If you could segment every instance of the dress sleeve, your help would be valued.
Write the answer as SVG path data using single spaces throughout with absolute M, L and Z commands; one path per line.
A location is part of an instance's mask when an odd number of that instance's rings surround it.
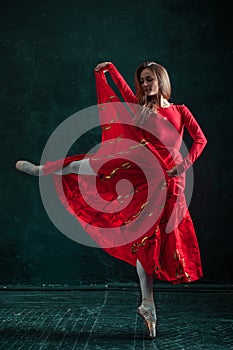
M 188 132 L 192 138 L 193 139 L 193 143 L 190 149 L 188 154 L 184 159 L 182 163 L 178 165 L 178 169 L 179 173 L 183 173 L 182 172 L 187 170 L 196 160 L 199 157 L 207 143 L 207 140 L 201 128 L 191 112 L 190 111 L 185 105 L 181 105 L 183 106 L 180 106 L 183 123 L 186 128 L 187 128 Z
M 123 77 L 112 63 L 111 62 L 107 68 L 109 72 L 111 77 L 118 88 L 124 100 L 129 103 L 134 103 L 136 104 L 138 100 L 134 93 L 133 93 L 131 89 Z

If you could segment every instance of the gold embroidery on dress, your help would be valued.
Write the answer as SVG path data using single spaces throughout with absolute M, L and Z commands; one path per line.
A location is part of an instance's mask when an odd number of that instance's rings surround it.
M 139 145 L 134 145 L 136 146 L 131 146 L 130 149 L 134 149 L 139 147 Z
M 176 270 L 176 277 L 178 278 L 182 278 L 185 274 L 185 276 L 187 279 L 189 283 L 191 281 L 191 279 L 187 272 L 186 273 L 184 269 L 185 265 L 185 259 L 183 258 L 181 258 L 181 256 L 178 250 L 176 249 L 174 252 L 174 259 L 178 260 L 180 264 L 180 265 Z
M 111 179 L 114 175 L 115 177 L 116 172 L 121 168 L 118 167 L 114 169 L 110 174 L 110 175 L 105 176 L 105 179 Z
M 144 237 L 141 242 L 142 243 L 136 243 L 131 246 L 131 251 L 132 253 L 136 253 L 140 247 L 142 247 L 146 245 L 146 241 L 148 238 L 149 237 Z
M 131 247 L 131 251 L 132 253 L 136 253 L 140 247 L 141 247 L 145 246 L 149 237 L 147 237 L 147 236 L 143 238 L 140 243 L 134 243 Z M 157 233 L 159 229 L 159 225 L 157 225 L 154 233 L 151 237 L 154 237 L 156 233 Z M 161 265 L 159 261 L 159 266 L 158 264 L 157 269 L 161 269 Z
M 167 189 L 167 183 L 163 181 L 159 186 L 160 191 L 161 190 L 163 190 Z
M 141 139 L 140 143 L 136 144 L 138 145 L 132 146 L 131 145 L 130 149 L 134 149 L 139 147 L 142 146 L 142 147 L 146 146 L 149 142 L 144 139 Z
M 123 196 L 124 195 L 118 195 L 117 199 L 121 199 Z
M 112 140 L 111 140 L 107 143 L 102 144 L 105 145 L 106 145 L 121 141 L 123 136 L 123 134 L 118 136 L 117 137 Z
M 110 174 L 111 175 L 107 175 L 103 178 L 107 179 L 110 179 L 115 176 L 117 171 L 121 169 L 120 168 L 124 169 L 125 170 L 129 169 L 131 166 L 130 162 L 126 162 L 126 163 L 121 164 L 121 167 L 118 167 L 113 170 Z M 109 155 L 108 157 L 110 157 Z
M 143 146 L 147 145 L 149 142 L 144 139 L 143 138 L 140 142 L 140 145 Z
M 154 206 L 154 208 L 163 209 L 165 206 L 165 204 L 163 205 Z M 148 215 L 148 216 L 152 216 L 154 213 L 155 212 L 150 212 Z
M 116 121 L 113 119 L 110 121 L 109 122 L 107 125 L 105 122 L 106 125 L 104 125 L 102 126 L 102 130 L 109 130 L 111 127 L 112 126 L 108 124 L 114 124 L 113 123 Z
M 127 154 L 131 152 L 128 151 L 121 151 L 117 152 L 117 154 Z
M 158 263 L 155 267 L 154 273 L 156 274 L 156 270 L 157 271 L 162 269 L 162 265 L 160 260 L 159 258 Z
M 178 250 L 176 249 L 174 252 L 174 259 L 179 260 L 180 260 L 180 254 Z
M 135 188 L 131 190 L 130 193 L 129 193 L 125 195 L 120 194 L 122 195 L 118 195 L 117 200 L 122 199 L 122 198 L 126 199 L 134 194 L 139 191 L 137 188 Z M 123 200 L 120 202 L 119 203 L 121 204 L 125 201 Z
M 117 98 L 117 96 L 113 95 L 109 97 L 109 101 L 110 100 L 114 98 Z M 107 101 L 108 101 L 108 100 L 107 99 Z
M 128 220 L 123 223 L 126 224 L 132 221 L 130 220 L 133 218 L 139 217 L 138 216 L 140 215 L 144 208 L 148 203 L 148 201 L 146 202 L 145 203 L 141 205 L 140 210 L 135 214 L 131 216 Z
M 129 169 L 131 166 L 130 162 L 125 162 L 127 163 L 124 163 L 120 166 L 124 169 Z
M 185 271 L 185 275 L 187 278 L 189 283 L 190 281 L 191 283 L 191 278 Z
M 103 125 L 102 130 L 109 130 L 111 127 L 111 125 L 107 125 L 109 126 L 104 126 Z

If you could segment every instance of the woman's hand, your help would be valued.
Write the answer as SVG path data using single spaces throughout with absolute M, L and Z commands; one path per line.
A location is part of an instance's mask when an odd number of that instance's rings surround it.
M 175 166 L 169 170 L 166 171 L 166 173 L 167 173 L 169 177 L 175 177 L 179 175 L 178 169 L 177 166 Z
M 109 71 L 108 70 L 108 66 L 112 63 L 110 62 L 102 62 L 104 63 L 100 63 L 95 67 L 95 71 L 98 71 L 96 72 L 103 70 L 103 72 Z
M 185 170 L 183 163 L 182 161 L 181 163 L 180 163 L 168 170 L 166 172 L 169 177 L 173 177 L 180 176 Z

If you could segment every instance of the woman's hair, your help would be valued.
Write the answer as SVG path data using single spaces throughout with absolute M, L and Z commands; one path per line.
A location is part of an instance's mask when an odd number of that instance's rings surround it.
M 171 94 L 171 85 L 169 76 L 166 69 L 162 66 L 159 64 L 152 61 L 150 62 L 145 62 L 139 65 L 136 70 L 135 73 L 135 81 L 136 95 L 138 99 L 138 103 L 141 105 L 145 105 L 149 108 L 153 108 L 157 106 L 160 106 L 161 102 L 161 96 L 168 100 L 170 98 Z M 148 69 L 152 71 L 154 74 L 157 81 L 158 86 L 158 90 L 156 94 L 152 96 L 146 96 L 141 86 L 140 80 L 140 76 L 142 72 L 144 69 Z

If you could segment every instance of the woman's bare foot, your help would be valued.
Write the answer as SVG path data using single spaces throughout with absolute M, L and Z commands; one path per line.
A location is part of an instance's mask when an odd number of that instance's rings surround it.
M 17 170 L 21 171 L 33 176 L 39 176 L 43 175 L 43 171 L 42 170 L 43 166 L 38 166 L 34 164 L 24 160 L 20 161 L 17 161 L 15 166 Z

